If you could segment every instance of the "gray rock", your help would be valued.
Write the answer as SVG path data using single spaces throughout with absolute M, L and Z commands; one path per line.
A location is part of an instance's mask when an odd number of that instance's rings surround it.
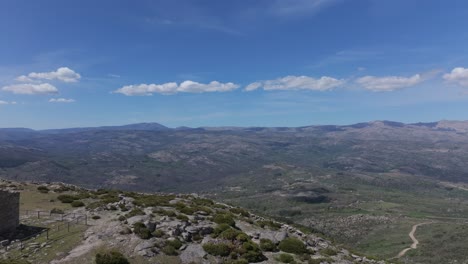
M 134 216 L 128 219 L 127 220 L 128 224 L 132 226 L 137 222 L 143 222 L 143 223 L 148 221 L 150 220 L 150 216 L 146 215 L 137 215 L 139 216 Z
M 198 244 L 191 244 L 186 247 L 186 249 L 182 251 L 180 255 L 180 259 L 182 264 L 197 263 L 206 264 L 204 263 L 209 263 L 208 261 L 203 258 L 208 254 L 203 250 L 202 245 Z
M 154 245 L 154 241 L 150 240 L 146 241 L 144 241 L 140 243 L 135 247 L 134 251 L 137 252 L 145 249 L 152 248 Z

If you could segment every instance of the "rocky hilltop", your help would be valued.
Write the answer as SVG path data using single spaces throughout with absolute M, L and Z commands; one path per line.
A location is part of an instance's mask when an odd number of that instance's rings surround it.
M 60 206 L 64 209 L 52 209 L 50 215 L 57 213 L 68 216 L 86 216 L 88 225 L 80 231 L 79 237 L 65 252 L 63 246 L 68 243 L 64 237 L 56 241 L 52 239 L 39 243 L 34 239 L 24 241 L 25 249 L 20 253 L 14 249 L 14 241 L 2 251 L 2 258 L 27 260 L 31 263 L 81 263 L 94 262 L 95 255 L 102 251 L 111 250 L 118 251 L 132 263 L 305 263 L 385 263 L 353 254 L 306 230 L 253 214 L 243 209 L 212 201 L 196 195 L 176 194 L 153 194 L 117 191 L 113 190 L 88 190 L 65 184 L 27 184 L 3 182 L 1 188 L 19 191 L 24 198 L 22 205 L 29 206 L 24 204 L 26 197 L 44 195 L 45 207 Z M 35 213 L 22 217 L 22 222 L 29 225 L 40 225 L 53 231 L 57 223 L 50 217 L 42 217 L 38 220 Z M 71 217 L 70 222 L 76 221 Z

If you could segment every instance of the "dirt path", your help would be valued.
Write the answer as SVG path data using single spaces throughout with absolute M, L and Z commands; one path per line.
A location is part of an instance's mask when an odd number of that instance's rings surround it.
M 410 231 L 409 236 L 413 242 L 411 246 L 410 247 L 403 250 L 398 254 L 396 258 L 400 258 L 404 256 L 407 252 L 408 251 L 412 249 L 416 249 L 419 243 L 420 242 L 416 239 L 415 234 L 416 231 L 419 226 L 427 224 L 429 224 L 432 222 L 426 222 L 422 223 L 416 224 L 412 226 L 412 230 Z

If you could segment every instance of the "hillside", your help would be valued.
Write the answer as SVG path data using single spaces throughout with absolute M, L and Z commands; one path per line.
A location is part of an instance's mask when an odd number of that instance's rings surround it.
M 61 181 L 91 188 L 112 188 L 130 191 L 198 193 L 217 200 L 244 207 L 258 214 L 268 215 L 289 223 L 299 223 L 327 236 L 345 246 L 370 255 L 391 259 L 413 242 L 408 235 L 413 225 L 434 220 L 434 224 L 421 226 L 416 233 L 424 237 L 417 251 L 411 251 L 404 257 L 412 263 L 439 263 L 444 260 L 463 261 L 468 257 L 458 249 L 464 242 L 464 223 L 468 217 L 468 168 L 465 164 L 468 157 L 468 121 L 444 121 L 429 123 L 406 124 L 387 121 L 376 121 L 346 126 L 314 126 L 294 128 L 237 128 L 233 127 L 203 128 L 161 129 L 157 126 L 135 125 L 139 129 L 99 128 L 80 130 L 31 131 L 26 129 L 0 130 L 0 177 L 15 180 L 31 180 L 47 182 Z M 436 246 L 443 243 L 444 247 Z
M 383 263 L 353 254 L 316 235 L 289 225 L 252 214 L 243 209 L 215 202 L 195 195 L 153 194 L 103 190 L 89 190 L 59 183 L 37 185 L 31 183 L 1 182 L 0 187 L 21 192 L 22 227 L 17 235 L 12 235 L 9 239 L 20 239 L 21 233 L 34 228 L 48 230 L 48 240 L 45 233 L 23 241 L 23 249 L 19 251 L 20 242 L 2 243 L 0 259 L 25 260 L 31 263 L 93 263 L 96 255 L 110 250 L 119 252 L 132 263 L 293 263 L 370 263 Z M 46 210 L 40 218 L 36 210 Z M 83 223 L 84 216 L 88 219 Z M 25 214 L 25 209 L 31 212 Z

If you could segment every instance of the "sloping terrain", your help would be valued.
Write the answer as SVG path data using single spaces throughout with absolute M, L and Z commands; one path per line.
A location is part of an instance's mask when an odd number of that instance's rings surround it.
M 421 237 L 429 237 L 424 232 L 443 225 L 459 227 L 468 217 L 468 122 L 445 121 L 430 123 L 408 124 L 385 121 L 377 121 L 346 126 L 317 126 L 293 128 L 191 128 L 170 129 L 154 125 L 133 125 L 125 127 L 75 129 L 47 131 L 33 131 L 24 129 L 0 130 L 0 177 L 19 180 L 61 181 L 91 188 L 113 188 L 131 191 L 199 193 L 218 200 L 245 207 L 259 214 L 272 216 L 287 222 L 299 223 L 327 236 L 348 247 L 379 257 L 392 258 L 413 242 L 407 236 L 414 224 L 435 220 L 437 224 L 421 227 Z M 411 251 L 404 257 L 424 263 L 435 263 L 437 236 L 428 240 L 420 240 L 417 257 Z M 456 253 L 448 255 L 439 252 L 436 256 L 453 261 L 464 261 L 466 256 Z M 446 239 L 446 248 L 457 248 L 461 241 Z M 449 229 L 448 233 L 459 234 L 459 229 Z
M 230 263 L 234 264 L 257 263 L 340 263 L 344 264 L 361 263 L 385 263 L 353 254 L 316 235 L 289 225 L 251 214 L 246 210 L 192 195 L 154 194 L 104 190 L 87 190 L 59 183 L 38 185 L 29 183 L 7 182 L 0 182 L 0 187 L 21 192 L 22 210 L 31 206 L 29 196 L 38 197 L 41 203 L 34 203 L 37 209 L 56 207 L 40 217 L 35 213 L 22 216 L 22 223 L 26 225 L 48 228 L 47 238 L 45 233 L 22 241 L 23 250 L 18 249 L 19 244 L 14 236 L 11 241 L 2 241 L 0 260 L 21 261 L 28 263 L 94 263 L 97 254 L 111 250 L 119 252 L 132 263 Z M 80 221 L 77 217 L 87 217 L 86 225 L 76 225 Z M 69 225 L 60 232 L 58 227 Z

